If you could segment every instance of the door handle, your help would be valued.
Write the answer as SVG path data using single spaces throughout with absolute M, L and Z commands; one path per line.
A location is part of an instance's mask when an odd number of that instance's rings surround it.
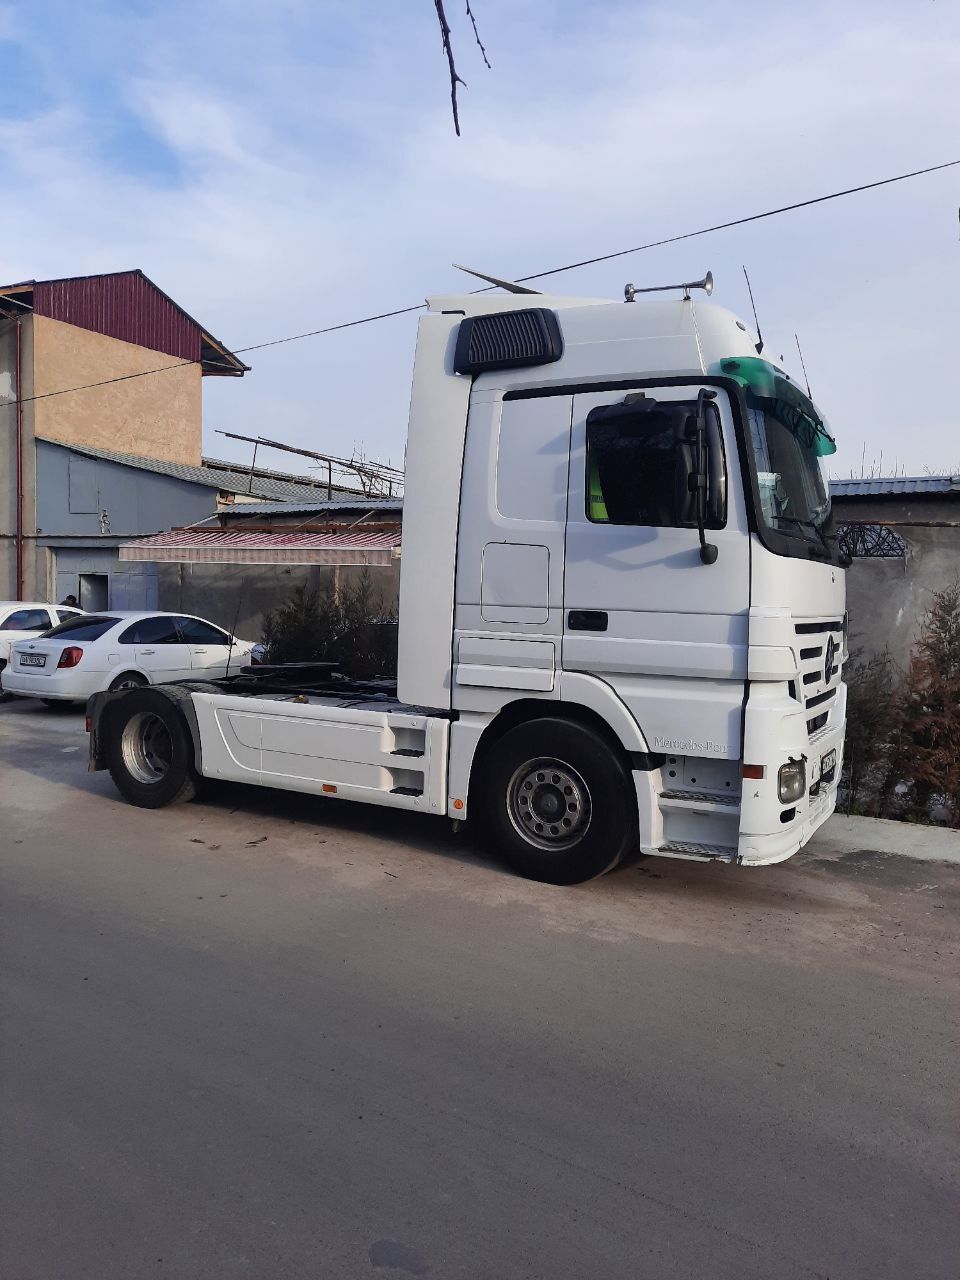
M 155 652 L 155 649 L 142 648 L 140 651 L 143 656 L 154 656 Z
M 202 648 L 194 647 L 192 651 L 196 654 L 206 654 L 208 649 Z
M 585 631 L 602 632 L 607 630 L 608 622 L 608 615 L 606 611 L 592 610 L 571 610 L 568 614 L 568 629 Z

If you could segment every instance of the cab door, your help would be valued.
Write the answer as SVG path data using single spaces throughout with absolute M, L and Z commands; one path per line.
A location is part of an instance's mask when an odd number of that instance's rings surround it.
M 614 686 L 632 709 L 653 750 L 737 758 L 739 754 L 740 715 L 746 671 L 749 594 L 749 543 L 731 408 L 722 390 L 712 400 L 711 483 L 725 482 L 726 499 L 722 527 L 708 528 L 705 537 L 718 549 L 715 563 L 702 562 L 697 528 L 684 521 L 669 440 L 665 440 L 663 456 L 651 454 L 649 430 L 626 415 L 603 423 L 592 410 L 625 402 L 623 390 L 574 396 L 565 558 L 562 656 L 564 669 L 589 673 Z M 696 403 L 700 384 L 643 388 L 646 414 L 666 405 L 664 419 L 679 402 Z

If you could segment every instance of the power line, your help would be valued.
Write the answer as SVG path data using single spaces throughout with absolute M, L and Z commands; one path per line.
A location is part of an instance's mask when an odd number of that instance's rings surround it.
M 519 283 L 535 280 L 611 260 L 650 249 L 660 247 L 773 217 L 782 214 L 919 177 L 960 165 L 959 159 L 819 196 L 647 243 L 597 256 L 516 278 Z M 420 303 L 236 349 L 236 354 L 242 354 L 330 333 L 422 310 L 426 304 Z M 7 401 L 7 405 L 24 404 L 109 385 L 199 364 L 200 360 L 185 360 L 177 363 L 78 386 Z
M 518 282 L 540 279 L 566 271 L 592 265 L 656 247 L 660 247 L 779 215 L 785 213 L 943 170 L 960 164 L 959 159 L 805 200 L 756 214 L 750 215 L 693 231 L 650 242 L 631 248 L 617 251 L 529 275 L 517 277 Z
M 236 349 L 235 354 L 241 354 L 311 337 L 349 328 L 400 315 L 407 314 L 424 309 L 425 304 L 421 303 L 390 311 L 294 335 Z

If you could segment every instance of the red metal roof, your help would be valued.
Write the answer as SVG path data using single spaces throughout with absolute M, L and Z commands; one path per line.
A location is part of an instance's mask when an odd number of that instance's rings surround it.
M 280 532 L 258 532 L 218 528 L 212 529 L 190 528 L 158 534 L 120 545 L 119 554 L 120 560 L 162 563 L 291 564 L 330 566 L 335 565 L 391 565 L 399 554 L 400 536 L 399 531 L 379 532 L 352 531 L 336 534 L 302 531 Z
M 32 310 L 37 314 L 182 359 L 200 362 L 205 373 L 242 374 L 248 367 L 139 270 L 42 281 L 30 281 L 0 288 L 0 298 L 7 298 L 20 310 Z
M 96 276 L 74 280 L 39 282 L 33 288 L 33 308 L 36 314 L 44 316 L 187 360 L 198 361 L 200 357 L 201 335 L 199 326 L 157 290 L 146 278 L 132 272 L 120 275 Z

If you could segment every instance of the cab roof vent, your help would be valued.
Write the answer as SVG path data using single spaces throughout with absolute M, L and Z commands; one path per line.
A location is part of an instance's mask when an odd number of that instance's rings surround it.
M 477 374 L 487 371 L 541 365 L 559 360 L 563 353 L 563 341 L 557 317 L 553 311 L 545 308 L 530 308 L 464 318 L 460 325 L 454 359 L 454 371 L 461 374 Z

